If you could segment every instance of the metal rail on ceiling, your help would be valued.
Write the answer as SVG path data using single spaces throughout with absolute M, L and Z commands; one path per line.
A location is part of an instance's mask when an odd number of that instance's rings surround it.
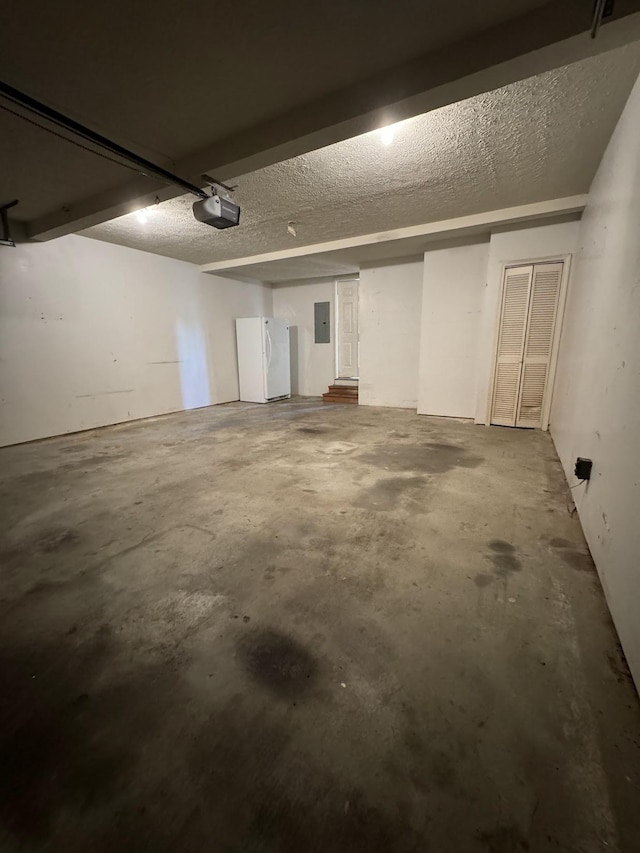
M 103 149 L 137 166 L 142 175 L 155 175 L 203 199 L 208 197 L 207 192 L 199 187 L 146 159 L 58 111 L 5 83 L 0 80 L 0 96 L 36 115 Z

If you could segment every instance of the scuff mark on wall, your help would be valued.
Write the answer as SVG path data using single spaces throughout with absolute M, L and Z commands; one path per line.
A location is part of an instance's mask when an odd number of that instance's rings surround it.
M 81 398 L 85 398 L 103 396 L 114 394 L 131 393 L 135 391 L 135 389 L 123 389 L 121 390 L 117 390 L 101 392 L 90 394 L 74 395 L 77 399 Z

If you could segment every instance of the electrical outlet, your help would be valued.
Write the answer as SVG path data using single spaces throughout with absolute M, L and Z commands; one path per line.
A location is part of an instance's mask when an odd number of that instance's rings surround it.
M 584 480 L 588 481 L 590 479 L 593 463 L 591 459 L 579 457 L 576 460 L 574 472 L 578 480 Z

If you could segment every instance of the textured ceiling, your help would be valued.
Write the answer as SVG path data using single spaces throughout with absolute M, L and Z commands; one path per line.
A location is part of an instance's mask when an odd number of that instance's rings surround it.
M 342 88 L 542 6 L 545 0 L 457 0 L 443 4 L 414 0 L 324 0 L 320 6 L 298 0 L 219 2 L 156 0 L 112 0 L 108 3 L 92 3 L 85 0 L 21 0 L 2 4 L 0 12 L 0 79 L 150 158 L 167 164 L 228 136 Z M 19 218 L 32 218 L 128 180 L 128 172 L 28 125 L 6 112 L 0 112 L 0 184 L 4 197 L 20 197 Z
M 586 192 L 633 83 L 640 70 L 640 43 L 636 43 L 420 116 L 398 125 L 393 144 L 383 146 L 379 132 L 357 137 L 237 178 L 236 199 L 242 206 L 241 226 L 221 232 L 194 221 L 191 211 L 192 197 L 183 196 L 156 206 L 144 226 L 131 214 L 81 232 L 89 236 L 201 264 L 317 243 Z M 287 232 L 287 222 L 294 220 L 297 238 Z
M 353 246 L 349 248 L 318 251 L 308 254 L 239 264 L 235 261 L 228 261 L 229 266 L 211 272 L 215 274 L 243 281 L 259 281 L 274 285 L 320 278 L 333 278 L 357 273 L 366 265 L 378 266 L 403 260 L 420 258 L 429 250 L 489 242 L 492 233 L 525 228 L 580 220 L 581 208 L 574 212 L 561 214 L 548 213 L 540 216 L 522 219 L 518 218 L 511 222 L 495 222 L 466 227 L 462 224 L 451 231 L 425 234 Z M 586 196 L 579 196 L 573 199 L 586 199 Z

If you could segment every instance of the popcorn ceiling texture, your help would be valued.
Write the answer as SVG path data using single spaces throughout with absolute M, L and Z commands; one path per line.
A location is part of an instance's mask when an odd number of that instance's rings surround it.
M 640 69 L 640 46 L 636 43 L 410 119 L 398 126 L 391 146 L 382 145 L 379 131 L 357 137 L 233 179 L 239 185 L 235 196 L 242 209 L 241 226 L 221 232 L 195 222 L 191 212 L 192 196 L 180 197 L 157 206 L 144 226 L 131 214 L 80 232 L 84 235 L 200 264 L 262 253 L 587 192 L 612 131 Z M 287 222 L 296 221 L 297 238 L 287 233 Z

